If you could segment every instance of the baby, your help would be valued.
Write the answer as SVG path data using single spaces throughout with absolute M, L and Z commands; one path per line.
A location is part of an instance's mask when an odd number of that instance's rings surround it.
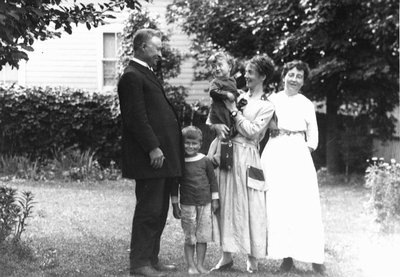
M 233 58 L 222 52 L 217 52 L 217 53 L 209 57 L 208 62 L 211 66 L 214 78 L 211 82 L 209 90 L 209 93 L 212 100 L 209 118 L 211 124 L 224 124 L 230 128 L 230 135 L 235 136 L 235 128 L 229 111 L 226 107 L 223 101 L 228 100 L 234 103 L 239 95 L 235 78 L 230 76 L 230 73 L 233 66 Z

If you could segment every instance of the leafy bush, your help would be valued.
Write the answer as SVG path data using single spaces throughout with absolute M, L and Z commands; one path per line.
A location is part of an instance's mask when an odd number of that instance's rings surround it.
M 31 161 L 24 156 L 0 156 L 0 175 L 5 175 L 0 178 L 4 181 L 8 181 L 14 179 L 27 179 L 37 181 L 43 181 L 57 179 L 67 181 L 75 181 L 94 180 L 98 181 L 107 180 L 118 180 L 121 176 L 120 170 L 116 168 L 116 163 L 112 160 L 107 168 L 103 168 L 94 157 L 95 153 L 89 149 L 83 152 L 76 148 L 72 147 L 62 151 L 54 153 L 54 159 L 43 160 L 39 162 L 39 160 Z
M 20 172 L 38 172 L 38 166 L 56 158 L 55 153 L 64 152 L 72 148 L 83 153 L 91 151 L 96 154 L 91 158 L 96 160 L 104 167 L 108 167 L 111 161 L 119 162 L 121 133 L 120 128 L 121 120 L 117 93 L 109 94 L 90 93 L 79 89 L 62 88 L 20 87 L 12 86 L 4 87 L 0 86 L 0 153 L 12 163 L 15 167 L 24 165 Z M 207 115 L 207 110 L 204 105 L 192 115 L 192 106 L 185 102 L 186 92 L 185 87 L 176 87 L 165 84 L 165 91 L 175 109 L 183 126 L 196 122 L 204 122 Z M 30 161 L 38 161 L 34 168 L 28 170 L 26 165 Z M 6 165 L 11 170 L 12 165 Z
M 366 171 L 366 187 L 371 189 L 371 195 L 370 204 L 373 208 L 376 214 L 376 220 L 381 223 L 384 230 L 388 230 L 391 228 L 393 220 L 400 217 L 400 165 L 393 158 L 390 163 L 385 163 L 383 157 L 378 160 L 375 156 L 371 161 Z
M 0 173 L 7 175 L 12 175 L 17 178 L 28 179 L 35 179 L 39 176 L 37 174 L 38 168 L 38 160 L 31 161 L 27 156 L 5 155 L 0 155 Z
M 4 241 L 8 236 L 13 235 L 13 240 L 19 241 L 22 233 L 25 231 L 26 223 L 26 219 L 31 216 L 34 202 L 33 201 L 34 198 L 32 192 L 25 192 L 25 191 L 18 195 L 16 189 L 1 186 L 0 189 L 0 243 Z
M 20 156 L 27 155 L 31 159 L 42 159 L 53 158 L 52 154 L 55 149 L 65 149 L 77 144 L 81 150 L 94 149 L 98 155 L 98 160 L 107 162 L 118 157 L 120 130 L 120 121 L 117 94 L 107 94 L 89 93 L 80 89 L 58 88 L 42 88 L 38 87 L 30 88 L 12 87 L 0 87 L 0 153 Z

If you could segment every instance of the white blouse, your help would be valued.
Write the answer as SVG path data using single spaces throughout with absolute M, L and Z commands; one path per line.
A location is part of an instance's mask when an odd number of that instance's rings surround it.
M 312 102 L 302 94 L 297 94 L 289 97 L 283 90 L 279 92 L 271 95 L 269 99 L 274 105 L 277 118 L 277 128 L 292 131 L 304 131 L 306 134 L 307 145 L 315 150 L 318 145 L 318 128 L 314 106 Z

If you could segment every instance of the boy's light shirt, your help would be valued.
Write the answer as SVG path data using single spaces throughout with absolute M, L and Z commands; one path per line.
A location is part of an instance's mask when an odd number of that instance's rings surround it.
M 191 157 L 185 157 L 185 162 L 193 162 L 201 160 L 205 155 L 201 153 L 199 153 L 195 156 Z M 179 201 L 178 196 L 171 196 L 171 200 L 172 204 L 176 204 L 180 202 Z M 219 193 L 217 192 L 213 192 L 212 195 L 212 200 L 220 199 L 219 198 Z

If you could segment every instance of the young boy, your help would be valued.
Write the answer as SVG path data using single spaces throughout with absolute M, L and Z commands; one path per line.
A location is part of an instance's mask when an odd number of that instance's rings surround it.
M 188 274 L 208 273 L 208 270 L 204 268 L 204 261 L 207 247 L 207 243 L 212 241 L 212 213 L 215 213 L 219 207 L 219 198 L 217 182 L 212 163 L 204 154 L 198 153 L 202 143 L 202 133 L 199 128 L 192 126 L 183 128 L 182 133 L 184 142 L 185 156 L 185 170 L 179 186 L 180 190 L 180 206 L 178 199 L 178 187 L 174 188 L 171 194 L 174 218 L 181 219 L 181 223 L 185 238 L 184 249 L 185 257 L 188 267 Z M 197 265 L 194 261 L 194 254 L 196 250 L 197 256 Z

